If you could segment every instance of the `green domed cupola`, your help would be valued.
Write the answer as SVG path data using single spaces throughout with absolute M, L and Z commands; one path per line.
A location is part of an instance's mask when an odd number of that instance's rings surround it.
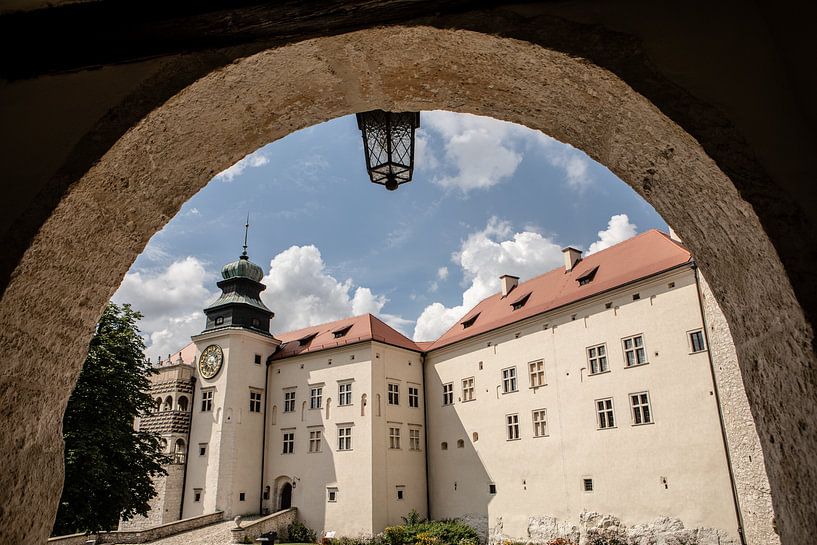
M 225 265 L 221 270 L 223 279 L 217 283 L 222 292 L 218 299 L 204 310 L 207 317 L 206 331 L 223 328 L 247 328 L 269 336 L 270 320 L 275 314 L 267 308 L 260 298 L 260 292 L 267 288 L 260 282 L 263 278 L 263 271 L 261 267 L 250 261 L 247 252 L 247 234 L 249 222 L 245 226 L 245 235 L 243 251 L 239 259 Z

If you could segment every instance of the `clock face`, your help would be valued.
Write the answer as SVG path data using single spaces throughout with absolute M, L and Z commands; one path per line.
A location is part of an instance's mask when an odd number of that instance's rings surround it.
M 208 345 L 201 354 L 199 361 L 199 371 L 202 377 L 208 379 L 212 378 L 218 374 L 223 362 L 223 353 L 221 347 L 217 345 Z

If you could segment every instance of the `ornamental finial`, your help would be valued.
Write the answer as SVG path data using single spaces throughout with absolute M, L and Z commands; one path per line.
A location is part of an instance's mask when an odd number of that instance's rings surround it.
M 248 259 L 247 249 L 248 247 L 247 243 L 248 239 L 249 217 L 249 212 L 247 215 L 247 219 L 245 225 L 245 234 L 244 238 L 243 251 L 241 257 L 243 259 Z

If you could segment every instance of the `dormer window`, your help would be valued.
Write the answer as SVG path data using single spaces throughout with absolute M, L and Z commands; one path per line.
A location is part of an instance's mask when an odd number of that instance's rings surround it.
M 352 326 L 350 325 L 343 328 L 334 331 L 333 334 L 334 338 L 340 338 L 344 337 L 348 333 Z
M 530 292 L 521 297 L 511 304 L 513 310 L 515 311 L 521 309 L 527 302 L 531 294 Z
M 577 281 L 581 287 L 582 286 L 588 284 L 593 280 L 598 270 L 599 266 L 596 266 L 591 269 L 587 271 L 577 278 Z
M 462 322 L 461 323 L 464 329 L 471 327 L 474 324 L 478 317 L 480 313 L 478 313 L 473 316 L 472 317 L 467 319 Z
M 298 340 L 299 346 L 306 346 L 316 337 L 317 333 L 318 332 L 314 332 L 307 335 Z
M 224 323 L 224 317 L 220 316 L 215 319 L 215 324 L 216 326 L 221 325 Z

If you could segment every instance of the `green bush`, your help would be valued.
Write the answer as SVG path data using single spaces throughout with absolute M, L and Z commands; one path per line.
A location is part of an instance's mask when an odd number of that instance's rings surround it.
M 287 527 L 287 542 L 292 543 L 315 543 L 316 539 L 316 535 L 315 531 L 307 527 L 302 523 L 298 521 L 295 521 Z

